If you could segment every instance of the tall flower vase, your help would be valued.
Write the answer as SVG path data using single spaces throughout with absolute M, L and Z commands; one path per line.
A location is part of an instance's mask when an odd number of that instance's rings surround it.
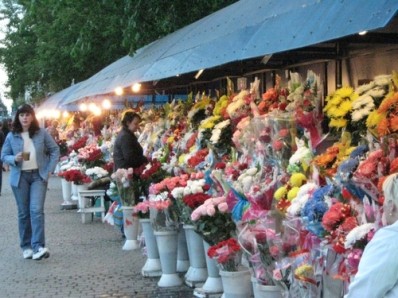
M 199 234 L 195 232 L 194 226 L 190 225 L 184 225 L 183 227 L 185 231 L 186 239 L 187 243 L 190 266 L 185 276 L 185 284 L 191 287 L 199 287 L 203 285 L 206 280 L 208 275 L 207 271 L 205 254 L 203 246 L 203 239 Z
M 71 197 L 72 201 L 78 202 L 79 199 L 78 194 L 78 188 L 77 188 L 78 186 L 74 183 L 72 183 L 71 190 Z
M 254 298 L 283 298 L 282 291 L 278 286 L 270 285 L 262 285 L 257 282 L 256 278 L 252 276 L 251 278 L 254 296 Z
M 253 289 L 251 279 L 251 274 L 249 269 L 243 268 L 238 271 L 226 271 L 220 270 L 221 277 L 224 291 L 222 298 L 245 298 L 252 297 L 253 293 Z
M 181 224 L 178 231 L 178 240 L 177 261 L 177 272 L 179 272 L 184 273 L 188 271 L 190 265 L 188 251 L 185 233 L 185 231 L 182 226 Z
M 124 206 L 122 207 L 123 213 L 123 227 L 126 240 L 122 248 L 124 250 L 134 250 L 139 248 L 140 247 L 138 239 L 139 227 L 139 220 L 137 216 L 133 215 L 133 207 L 128 206 Z
M 209 243 L 203 240 L 203 244 L 205 253 L 208 276 L 205 282 L 201 288 L 197 288 L 194 290 L 195 296 L 200 297 L 216 296 L 219 297 L 223 292 L 222 279 L 221 281 L 220 271 L 216 261 L 208 256 L 207 252 L 210 247 Z
M 167 231 L 154 231 L 158 247 L 161 265 L 162 271 L 161 279 L 157 282 L 159 287 L 173 287 L 182 285 L 183 283 L 182 279 L 179 276 L 176 269 L 177 261 L 178 236 L 178 232 L 169 230 Z
M 61 209 L 64 210 L 69 210 L 78 208 L 76 203 L 72 201 L 72 182 L 70 182 L 62 178 L 61 177 L 61 181 L 62 193 L 63 201 L 61 205 Z
M 141 274 L 146 277 L 148 276 L 153 277 L 162 275 L 160 259 L 157 245 L 156 238 L 153 231 L 150 219 L 139 219 L 142 228 L 145 241 L 145 245 L 146 249 L 147 259 L 145 264 L 141 270 Z

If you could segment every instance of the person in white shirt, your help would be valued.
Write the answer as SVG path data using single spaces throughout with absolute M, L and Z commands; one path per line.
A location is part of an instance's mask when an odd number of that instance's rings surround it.
M 398 260 L 397 256 L 398 248 L 398 174 L 396 173 L 387 177 L 383 185 L 384 198 L 383 211 L 383 215 L 385 220 L 386 226 L 377 231 L 373 238 L 365 248 L 364 252 L 360 261 L 358 271 L 353 280 L 350 284 L 346 298 L 371 298 L 398 297 Z

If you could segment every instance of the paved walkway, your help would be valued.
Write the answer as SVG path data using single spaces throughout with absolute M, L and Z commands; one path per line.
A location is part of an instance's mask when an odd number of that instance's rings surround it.
M 80 215 L 74 210 L 60 210 L 60 205 L 62 201 L 61 184 L 58 177 L 50 178 L 45 208 L 46 218 L 46 241 L 51 253 L 51 258 L 39 261 L 24 260 L 18 245 L 17 222 L 17 214 L 14 199 L 9 184 L 8 173 L 3 172 L 3 188 L 0 200 L 1 204 L 0 213 L 0 297 L 23 297 L 27 298 L 44 297 L 132 297 L 140 298 L 151 297 L 193 297 L 193 290 L 185 286 L 173 288 L 161 288 L 157 287 L 158 278 L 143 277 L 140 272 L 145 262 L 145 258 L 140 250 L 132 251 L 123 251 L 122 246 L 124 242 L 119 231 L 113 227 L 102 223 L 100 218 L 96 218 L 93 222 L 86 224 L 81 223 Z

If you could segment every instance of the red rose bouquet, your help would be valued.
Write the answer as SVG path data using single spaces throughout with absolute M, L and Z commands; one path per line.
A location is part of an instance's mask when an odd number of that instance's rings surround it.
M 210 258 L 215 259 L 220 267 L 224 271 L 238 271 L 241 259 L 241 248 L 238 242 L 235 238 L 230 238 L 220 242 L 210 247 L 207 253 Z
M 86 145 L 88 138 L 88 136 L 87 135 L 82 137 L 77 140 L 76 141 L 74 144 L 69 147 L 69 151 L 78 151 L 78 149 L 82 148 Z
M 97 166 L 100 167 L 104 165 L 105 163 L 103 152 L 101 150 L 96 144 L 92 144 L 79 149 L 78 148 L 78 153 L 77 157 L 79 162 L 88 168 L 92 168 Z
M 77 185 L 82 185 L 88 183 L 92 182 L 91 181 L 90 177 L 84 173 L 79 169 L 70 169 L 63 172 L 58 176 L 62 176 L 66 181 L 71 182 L 72 182 Z

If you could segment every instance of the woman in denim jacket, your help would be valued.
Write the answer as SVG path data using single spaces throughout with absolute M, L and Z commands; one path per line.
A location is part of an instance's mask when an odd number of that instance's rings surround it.
M 1 153 L 1 160 L 5 163 L 10 165 L 10 182 L 12 190 L 16 200 L 18 211 L 18 222 L 20 242 L 20 246 L 23 251 L 23 258 L 38 260 L 49 257 L 49 251 L 45 246 L 45 226 L 44 205 L 48 181 L 50 175 L 54 170 L 59 158 L 59 148 L 55 141 L 44 128 L 40 128 L 34 110 L 30 105 L 24 104 L 18 108 L 15 117 L 12 130 L 6 137 Z

